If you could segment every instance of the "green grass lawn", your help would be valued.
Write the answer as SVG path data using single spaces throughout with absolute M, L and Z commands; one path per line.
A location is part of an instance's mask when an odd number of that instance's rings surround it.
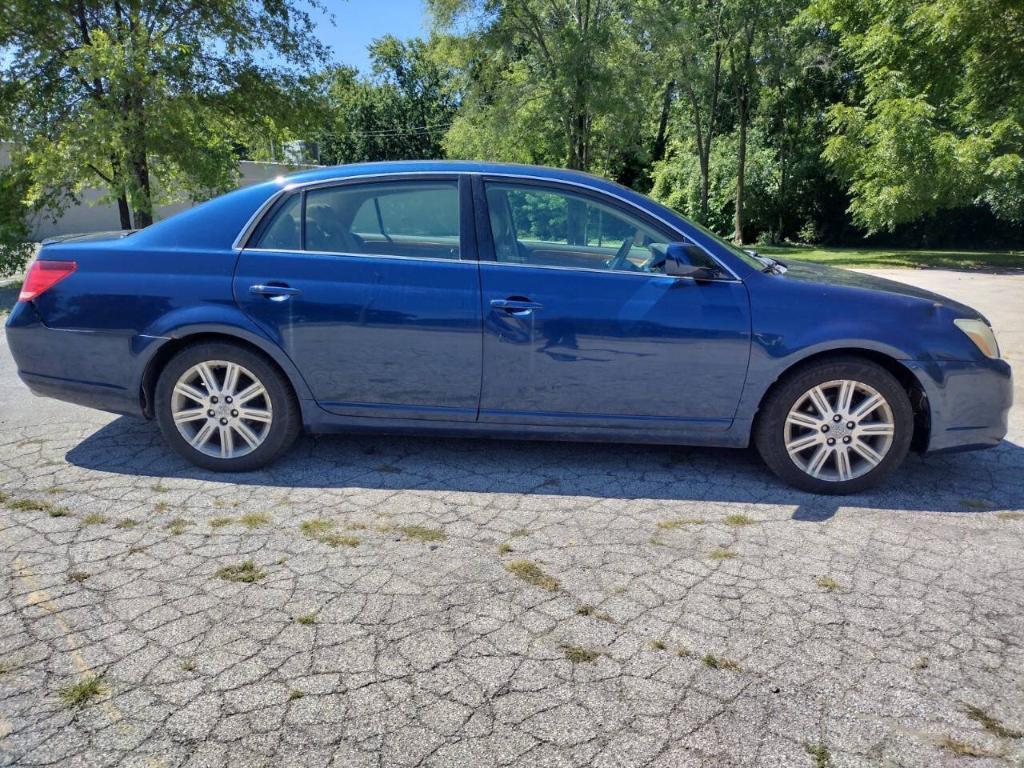
M 920 268 L 991 271 L 1024 271 L 1024 251 L 971 251 L 868 248 L 830 248 L 807 246 L 775 246 L 759 245 L 754 247 L 758 252 L 784 260 L 791 259 L 821 263 L 842 267 L 887 267 Z

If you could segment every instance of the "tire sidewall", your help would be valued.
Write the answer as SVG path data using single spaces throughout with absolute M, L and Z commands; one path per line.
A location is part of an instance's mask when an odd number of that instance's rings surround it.
M 780 477 L 788 483 L 802 490 L 826 494 L 849 494 L 868 489 L 883 481 L 897 469 L 907 455 L 913 438 L 914 416 L 908 395 L 898 380 L 884 368 L 872 362 L 855 359 L 838 359 L 810 365 L 781 381 L 770 394 L 759 416 L 755 434 L 755 444 L 767 465 Z M 847 481 L 835 482 L 811 477 L 794 463 L 785 446 L 785 422 L 790 410 L 799 398 L 816 385 L 840 379 L 859 381 L 876 389 L 887 401 L 892 411 L 895 428 L 892 444 L 882 461 L 873 469 L 864 475 Z
M 178 454 L 195 465 L 215 471 L 226 472 L 239 472 L 250 471 L 266 465 L 289 447 L 301 429 L 297 402 L 290 385 L 276 367 L 259 354 L 230 343 L 210 342 L 184 348 L 173 356 L 160 373 L 155 390 L 154 409 L 160 427 L 165 439 Z M 179 431 L 174 422 L 171 406 L 173 389 L 179 378 L 190 368 L 203 361 L 222 360 L 239 364 L 256 376 L 267 390 L 273 412 L 273 418 L 267 438 L 252 452 L 236 458 L 224 459 L 208 455 L 192 447 Z

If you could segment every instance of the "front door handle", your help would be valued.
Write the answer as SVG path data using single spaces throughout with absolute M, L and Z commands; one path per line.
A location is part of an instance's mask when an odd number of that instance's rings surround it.
M 293 296 L 297 296 L 301 293 L 300 289 L 278 284 L 257 284 L 249 286 L 249 293 L 255 295 L 260 295 L 275 301 L 283 301 Z
M 539 303 L 527 300 L 507 299 L 496 299 L 490 301 L 490 306 L 494 309 L 503 310 L 517 317 L 527 317 L 533 312 L 543 309 L 543 305 Z

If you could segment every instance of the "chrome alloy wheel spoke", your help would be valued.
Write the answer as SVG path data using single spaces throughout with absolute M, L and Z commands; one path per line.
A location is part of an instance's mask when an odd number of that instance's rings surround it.
M 223 459 L 237 458 L 252 452 L 261 446 L 269 434 L 273 421 L 273 407 L 268 391 L 261 381 L 245 367 L 230 361 L 209 360 L 198 364 L 184 372 L 175 384 L 171 397 L 171 415 L 180 434 L 191 446 L 207 455 Z
M 851 380 L 834 380 L 814 386 L 797 399 L 787 415 L 784 425 L 784 445 L 792 461 L 803 471 L 812 477 L 830 482 L 844 482 L 866 475 L 883 461 L 895 438 L 895 422 L 891 407 L 882 394 L 868 384 Z

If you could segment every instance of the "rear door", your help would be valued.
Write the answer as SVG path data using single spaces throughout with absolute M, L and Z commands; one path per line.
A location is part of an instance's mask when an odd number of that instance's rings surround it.
M 295 191 L 281 200 L 256 230 L 240 257 L 234 280 L 235 298 L 244 311 L 272 335 L 297 365 L 321 407 L 345 416 L 467 421 L 477 418 L 481 372 L 481 325 L 478 271 L 471 217 L 469 180 L 452 174 L 358 180 Z
M 486 181 L 478 198 L 488 212 L 478 218 L 484 322 L 484 358 L 480 421 L 572 427 L 600 427 L 672 434 L 728 429 L 732 421 L 744 383 L 750 347 L 750 308 L 745 285 L 722 268 L 714 280 L 669 277 L 659 263 L 668 242 L 681 240 L 680 234 L 605 195 L 563 186 L 495 177 Z M 706 255 L 707 266 L 718 266 Z

